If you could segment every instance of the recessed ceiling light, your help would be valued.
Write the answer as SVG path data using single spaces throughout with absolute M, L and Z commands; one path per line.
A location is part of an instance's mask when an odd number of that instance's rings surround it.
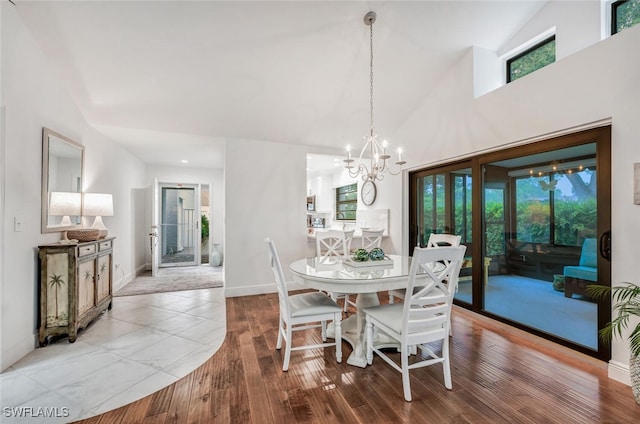
M 183 160 L 182 158 L 181 163 L 185 163 L 185 164 L 189 162 L 188 160 L 184 159 Z

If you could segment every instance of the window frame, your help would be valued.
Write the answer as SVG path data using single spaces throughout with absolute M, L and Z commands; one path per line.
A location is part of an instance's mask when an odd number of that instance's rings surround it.
M 527 55 L 549 43 L 556 40 L 556 35 L 555 33 L 550 36 L 545 38 L 522 51 L 507 58 L 505 62 L 506 82 L 508 84 L 513 81 L 516 81 L 511 79 L 511 66 L 513 62 Z M 534 71 L 530 72 L 529 74 L 523 75 L 523 77 L 532 73 L 549 65 L 550 63 L 539 68 Z M 556 62 L 556 52 L 554 49 L 554 60 L 551 64 Z
M 618 8 L 629 2 L 629 0 L 616 0 L 611 2 L 610 7 L 610 17 L 611 15 L 610 27 L 611 35 L 616 34 L 627 28 L 618 29 L 617 26 Z
M 357 216 L 358 190 L 358 186 L 357 181 L 353 183 L 337 187 L 336 186 L 335 193 L 335 221 L 355 221 Z M 344 216 L 344 212 L 339 209 L 340 205 L 351 205 L 355 205 L 355 209 L 353 211 L 354 216 L 351 218 Z M 352 193 L 356 194 L 353 200 L 340 200 L 340 194 Z M 338 214 L 342 214 L 343 216 L 341 219 Z

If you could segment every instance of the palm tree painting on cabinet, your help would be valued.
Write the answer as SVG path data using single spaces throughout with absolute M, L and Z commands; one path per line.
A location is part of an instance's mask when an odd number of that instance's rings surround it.
M 66 254 L 59 255 L 50 255 L 48 267 L 50 271 L 48 278 L 49 287 L 53 290 L 47 290 L 47 326 L 51 327 L 68 325 L 69 314 L 68 311 L 68 288 L 67 283 L 64 278 L 67 274 L 68 263 Z

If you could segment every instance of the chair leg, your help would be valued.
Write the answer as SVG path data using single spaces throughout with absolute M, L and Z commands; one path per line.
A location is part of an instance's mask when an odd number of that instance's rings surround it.
M 407 353 L 410 346 L 402 345 L 401 362 L 401 369 L 402 373 L 403 387 L 404 397 L 407 402 L 412 400 L 411 394 L 409 372 L 408 364 L 409 359 L 409 355 Z
M 394 297 L 391 290 L 389 292 L 388 290 L 389 304 L 393 304 L 394 302 Z
M 321 335 L 323 342 L 326 342 L 327 338 L 327 323 L 326 321 L 322 321 L 321 324 Z
M 444 360 L 443 365 L 444 383 L 446 388 L 450 390 L 452 389 L 452 383 L 450 367 L 449 350 L 449 342 L 448 338 L 443 339 L 442 354 Z
M 277 340 L 276 349 L 281 349 L 282 345 L 283 336 L 284 326 L 284 322 L 281 316 L 279 319 L 278 337 Z
M 290 325 L 287 325 L 286 332 L 286 337 L 285 356 L 283 364 L 283 371 L 287 371 L 289 365 L 291 352 L 292 336 L 292 330 Z
M 344 296 L 344 304 L 343 308 L 344 312 L 347 312 L 348 310 L 349 296 L 350 295 L 346 294 Z
M 334 337 L 336 344 L 336 359 L 338 363 L 342 363 L 342 345 L 341 322 L 341 313 L 336 313 L 334 321 Z
M 366 322 L 366 359 L 368 364 L 371 365 L 373 358 L 373 325 L 371 321 L 367 319 Z

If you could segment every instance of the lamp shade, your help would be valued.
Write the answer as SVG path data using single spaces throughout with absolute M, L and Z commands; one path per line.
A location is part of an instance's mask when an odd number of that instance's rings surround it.
M 71 192 L 50 192 L 49 208 L 48 215 L 59 216 L 80 216 L 81 212 L 81 193 Z
M 113 207 L 113 199 L 111 194 L 97 193 L 84 193 L 82 215 L 87 216 L 114 216 Z

